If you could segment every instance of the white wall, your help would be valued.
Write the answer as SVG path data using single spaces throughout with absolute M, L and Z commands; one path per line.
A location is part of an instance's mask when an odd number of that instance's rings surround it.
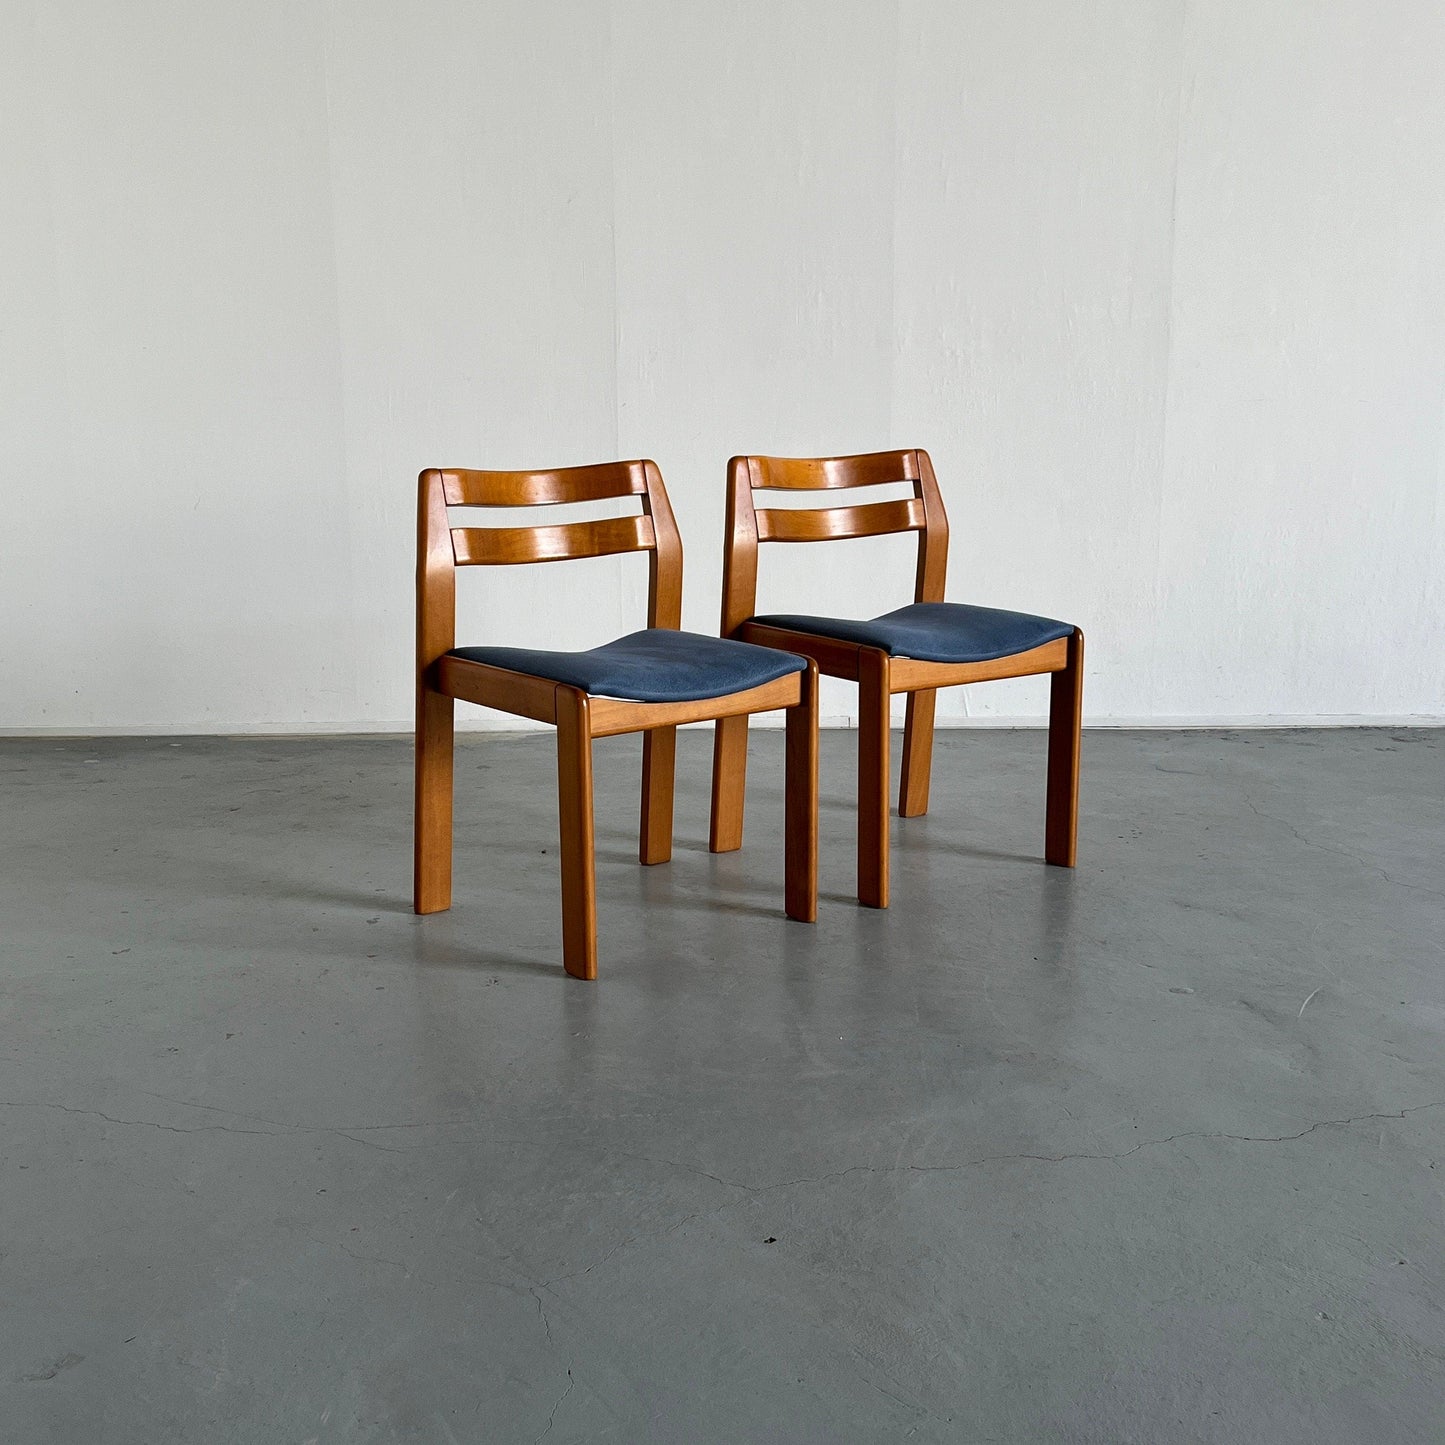
M 689 550 L 687 626 L 715 628 L 725 459 L 738 450 L 807 454 L 923 444 L 935 457 L 955 527 L 949 596 L 1077 619 L 1090 634 L 1089 716 L 1097 721 L 1445 716 L 1445 7 L 1436 0 L 737 0 L 679 5 L 659 0 L 0 0 L 0 728 L 274 729 L 402 725 L 409 714 L 414 476 L 426 464 L 512 467 L 650 454 L 663 465 Z M 644 565 L 636 558 L 464 575 L 464 638 L 587 645 L 640 625 Z M 763 604 L 867 614 L 908 600 L 907 544 L 888 539 L 764 556 Z M 1045 688 L 1025 680 L 944 695 L 950 718 L 1038 715 Z M 835 684 L 824 709 L 846 714 L 850 692 Z

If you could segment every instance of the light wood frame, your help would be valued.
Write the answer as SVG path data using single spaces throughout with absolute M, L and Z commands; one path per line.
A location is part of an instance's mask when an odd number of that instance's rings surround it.
M 907 693 L 899 799 L 900 817 L 922 816 L 928 809 L 936 695 L 940 687 L 1026 675 L 1051 674 L 1046 801 L 1045 860 L 1071 868 L 1076 862 L 1084 642 L 1082 631 L 1023 653 L 986 662 L 949 664 L 891 656 L 883 650 L 838 639 L 755 623 L 759 543 L 800 543 L 915 531 L 919 539 L 914 601 L 943 602 L 947 561 L 948 522 L 930 458 L 922 449 L 830 458 L 733 457 L 729 462 L 721 635 L 809 656 L 823 674 L 856 682 L 859 688 L 857 895 L 862 904 L 885 909 L 889 900 L 889 746 L 891 694 Z M 742 842 L 748 719 L 740 715 L 719 720 L 715 730 L 710 847 L 715 853 L 738 849 Z M 756 507 L 755 491 L 818 491 L 911 481 L 914 496 L 902 500 L 806 509 Z
M 455 645 L 456 566 L 553 561 L 634 551 L 649 552 L 648 627 L 678 629 L 681 623 L 683 548 L 660 472 L 652 461 L 640 460 L 541 472 L 509 472 L 427 469 L 419 477 L 417 600 L 417 707 L 415 778 L 414 907 L 422 915 L 450 908 L 452 892 L 454 702 L 458 699 L 551 724 L 557 729 L 563 953 L 565 971 L 581 980 L 597 977 L 597 952 L 592 780 L 592 739 L 632 732 L 643 733 L 640 859 L 646 865 L 668 861 L 672 848 L 676 729 L 679 724 L 786 708 L 785 910 L 789 918 L 815 922 L 817 907 L 817 665 L 740 693 L 689 702 L 647 703 L 592 696 L 571 686 L 450 655 Z M 513 507 L 592 501 L 636 495 L 643 509 L 638 515 L 550 526 L 487 528 L 452 527 L 450 506 Z

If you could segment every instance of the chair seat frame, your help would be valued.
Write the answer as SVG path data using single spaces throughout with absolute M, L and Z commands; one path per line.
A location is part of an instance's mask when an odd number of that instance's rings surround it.
M 856 683 L 859 690 L 857 897 L 866 906 L 887 908 L 890 894 L 889 828 L 891 696 L 907 694 L 898 809 L 901 818 L 921 816 L 928 812 L 937 690 L 942 687 L 1031 675 L 1051 675 L 1046 796 L 1045 861 L 1069 868 L 1076 864 L 1084 643 L 1083 631 L 1010 656 L 980 662 L 945 663 L 902 657 L 855 642 L 755 622 L 759 543 L 802 543 L 915 531 L 920 535 L 914 601 L 943 602 L 947 562 L 948 522 L 928 452 L 917 449 L 837 458 L 735 457 L 729 462 L 722 635 L 807 656 L 823 674 Z M 709 847 L 717 853 L 740 848 L 743 834 L 747 719 L 719 719 L 715 733 Z M 905 500 L 813 509 L 757 508 L 753 492 L 870 486 L 911 481 L 915 495 Z
M 646 866 L 667 862 L 672 852 L 677 726 L 785 708 L 785 911 L 790 918 L 815 922 L 817 909 L 818 670 L 816 664 L 753 688 L 701 700 L 650 703 L 594 696 L 577 687 L 451 655 L 455 642 L 455 567 L 555 560 L 633 551 L 650 553 L 648 626 L 678 629 L 681 621 L 682 547 L 660 472 L 652 461 L 643 460 L 542 472 L 490 472 L 428 469 L 419 478 L 414 907 L 419 915 L 443 911 L 452 905 L 454 703 L 461 699 L 556 727 L 564 968 L 573 978 L 596 979 L 598 969 L 592 759 L 592 739 L 641 732 L 643 748 L 639 858 Z M 638 496 L 643 510 L 637 516 L 532 528 L 452 528 L 448 506 L 518 506 Z

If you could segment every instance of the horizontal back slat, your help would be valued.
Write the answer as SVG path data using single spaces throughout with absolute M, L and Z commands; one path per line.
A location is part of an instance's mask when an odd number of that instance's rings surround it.
M 758 541 L 805 542 L 853 538 L 921 530 L 925 524 L 923 505 L 919 498 L 910 498 L 896 501 L 821 509 L 760 509 L 756 514 Z
M 455 560 L 458 565 L 497 565 L 574 559 L 653 549 L 656 541 L 652 516 L 645 514 L 552 526 L 508 528 L 451 528 Z
M 916 451 L 909 450 L 829 458 L 752 457 L 748 459 L 751 482 L 754 489 L 814 490 L 886 484 L 892 482 L 918 480 L 919 472 Z
M 512 472 L 461 470 L 442 471 L 444 492 L 448 506 L 492 506 L 505 507 L 582 502 L 645 494 L 648 489 L 643 461 L 628 461 L 536 472 Z

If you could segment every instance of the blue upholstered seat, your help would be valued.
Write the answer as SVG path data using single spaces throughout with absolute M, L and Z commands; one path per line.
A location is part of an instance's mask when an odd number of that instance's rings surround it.
M 505 647 L 471 647 L 452 650 L 453 656 L 578 687 L 593 695 L 643 702 L 681 702 L 707 699 L 749 690 L 806 668 L 806 660 L 788 652 L 676 630 L 655 628 L 637 632 L 588 651 L 564 652 Z
M 771 615 L 752 618 L 758 624 L 848 641 L 885 651 L 891 655 L 945 663 L 979 662 L 1012 656 L 1073 634 L 1072 624 L 1038 616 L 971 605 L 947 603 L 911 604 L 869 621 L 801 615 Z

